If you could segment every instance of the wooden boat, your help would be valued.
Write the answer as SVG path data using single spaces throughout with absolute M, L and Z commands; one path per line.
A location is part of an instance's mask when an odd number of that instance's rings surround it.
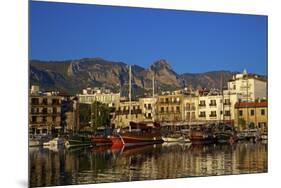
M 112 143 L 109 137 L 101 135 L 96 135 L 98 136 L 92 136 L 91 140 L 92 146 L 101 146 L 112 145 Z
M 234 143 L 237 139 L 236 140 L 236 135 L 234 129 L 231 125 L 224 124 L 220 124 L 217 128 L 217 129 L 214 134 L 215 136 L 216 142 L 219 143 L 230 143 L 230 142 Z
M 145 125 L 147 124 L 135 123 L 131 122 L 130 124 L 131 128 L 131 131 L 124 131 L 115 136 L 110 137 L 112 144 L 113 147 L 122 146 L 127 146 L 144 145 L 161 143 L 163 142 L 161 134 L 159 129 L 155 127 L 149 126 Z
M 215 136 L 213 133 L 211 128 L 203 126 L 204 125 L 200 126 L 201 125 L 194 127 L 191 130 L 190 135 L 190 139 L 193 144 L 210 143 L 214 143 L 216 141 Z

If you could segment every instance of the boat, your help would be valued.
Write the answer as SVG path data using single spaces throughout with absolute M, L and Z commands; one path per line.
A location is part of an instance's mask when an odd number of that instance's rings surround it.
M 203 125 L 198 125 L 196 126 L 191 128 L 190 135 L 190 139 L 193 145 L 194 144 L 199 144 L 203 143 L 205 144 L 214 143 L 216 139 L 215 140 L 215 135 L 213 133 L 212 129 L 210 127 Z
M 242 131 L 241 130 L 238 134 L 237 132 L 237 136 L 238 140 L 245 140 L 250 141 L 248 140 L 255 141 L 256 141 L 260 139 L 261 138 L 258 130 L 256 129 L 246 129 Z
M 217 129 L 214 134 L 215 136 L 216 142 L 219 143 L 234 143 L 237 139 L 236 140 L 236 135 L 234 129 L 231 125 L 225 124 L 219 124 L 217 128 Z
M 111 138 L 103 135 L 95 135 L 97 136 L 92 136 L 91 139 L 92 146 L 101 146 L 112 145 L 112 141 L 109 139 Z
M 65 139 L 60 137 L 57 137 L 47 142 L 43 143 L 43 146 L 46 147 L 57 148 L 61 146 L 64 146 L 65 142 Z
M 153 126 L 148 126 L 147 124 L 143 123 L 138 123 L 130 122 L 130 130 L 128 131 L 122 131 L 116 135 L 110 137 L 112 144 L 113 147 L 131 146 L 140 145 L 144 145 L 161 143 L 163 142 L 159 127 L 155 127 L 154 123 Z
M 165 136 L 162 136 L 162 140 L 165 142 L 191 142 L 189 138 L 188 138 L 183 135 L 169 135 Z
M 260 136 L 261 140 L 268 140 L 268 134 L 266 133 L 262 133 Z
M 67 142 L 66 140 L 65 145 L 67 148 L 72 147 L 85 146 L 89 146 L 93 143 L 91 141 L 91 136 L 89 135 L 79 134 L 75 134 L 73 135 L 68 135 L 67 138 Z

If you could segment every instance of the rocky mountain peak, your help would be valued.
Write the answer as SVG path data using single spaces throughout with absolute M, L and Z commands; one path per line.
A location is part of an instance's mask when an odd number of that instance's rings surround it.
M 172 68 L 170 64 L 164 59 L 161 59 L 153 63 L 150 67 L 151 70 L 158 70 L 158 71 L 163 69 L 172 70 Z

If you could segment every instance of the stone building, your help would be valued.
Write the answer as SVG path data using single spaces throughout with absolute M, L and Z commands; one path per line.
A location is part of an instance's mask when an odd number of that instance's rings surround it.
M 61 120 L 61 101 L 62 97 L 60 96 L 48 95 L 39 95 L 35 93 L 29 95 L 29 130 L 30 134 L 44 134 L 59 133 L 62 131 Z
M 235 126 L 236 124 L 238 126 L 238 130 L 242 130 L 250 128 L 255 128 L 259 129 L 262 132 L 267 132 L 268 120 L 268 103 L 259 101 L 260 102 L 244 102 L 236 103 L 235 108 Z
M 157 98 L 155 97 L 149 97 L 145 98 L 141 98 L 139 99 L 140 107 L 142 111 L 144 120 L 144 122 L 154 122 L 155 120 L 155 115 L 156 117 L 155 111 Z
M 116 109 L 111 123 L 113 124 L 115 128 L 123 128 L 128 127 L 130 122 L 142 122 L 144 121 L 144 117 L 142 111 L 139 101 L 131 101 L 131 103 L 128 101 L 120 101 L 116 107 Z M 131 106 L 131 110 L 130 109 Z M 129 112 L 131 111 L 131 113 Z

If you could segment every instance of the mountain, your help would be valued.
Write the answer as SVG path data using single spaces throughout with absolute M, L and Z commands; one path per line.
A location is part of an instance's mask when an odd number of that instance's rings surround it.
M 101 58 L 85 58 L 77 60 L 57 61 L 50 61 L 30 60 L 30 84 L 38 84 L 42 90 L 57 90 L 71 94 L 75 94 L 81 92 L 82 89 L 86 87 L 103 87 L 112 89 L 114 91 L 119 91 L 121 85 L 122 92 L 123 94 L 128 93 L 128 72 L 129 66 L 122 62 L 118 62 L 108 61 Z M 237 72 L 223 71 L 215 71 L 203 73 L 193 73 L 177 74 L 166 60 L 162 59 L 155 62 L 148 68 L 144 68 L 137 65 L 132 65 L 132 84 L 134 95 L 141 95 L 152 90 L 152 79 L 154 74 L 156 91 L 171 90 L 191 85 L 194 88 L 221 88 L 221 78 L 223 78 L 223 84 L 226 85 L 226 82 Z

